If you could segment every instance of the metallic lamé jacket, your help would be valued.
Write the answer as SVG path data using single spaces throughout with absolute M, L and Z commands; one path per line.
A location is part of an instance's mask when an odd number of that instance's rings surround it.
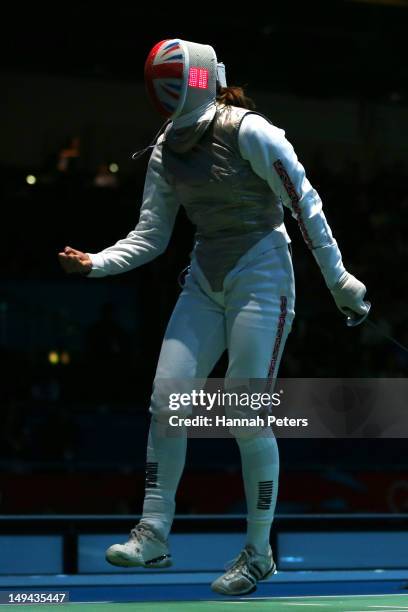
M 273 193 L 267 183 L 253 172 L 249 162 L 243 159 L 239 150 L 238 135 L 241 122 L 250 111 L 238 107 L 227 106 L 218 108 L 214 118 L 200 135 L 197 125 L 177 132 L 169 129 L 165 134 L 162 144 L 162 160 L 164 176 L 178 201 L 185 209 L 189 219 L 196 227 L 195 256 L 213 291 L 222 291 L 224 277 L 247 251 L 283 222 L 283 211 L 280 198 Z

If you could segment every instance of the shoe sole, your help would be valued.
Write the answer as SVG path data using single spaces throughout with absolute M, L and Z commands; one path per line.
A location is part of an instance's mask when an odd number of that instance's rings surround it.
M 211 585 L 212 590 L 217 593 L 229 596 L 237 596 L 246 595 L 254 593 L 257 589 L 257 583 L 251 587 L 247 590 L 236 593 L 225 590 L 221 590 L 216 589 Z M 262 581 L 266 579 L 277 572 L 276 564 L 274 563 L 270 570 L 261 578 L 256 582 Z
M 124 555 L 119 552 L 109 555 L 105 556 L 107 562 L 114 566 L 125 567 L 134 567 L 157 568 L 164 568 L 172 566 L 172 560 L 171 555 L 164 555 L 158 558 L 150 560 L 143 563 L 133 562 L 125 555 Z

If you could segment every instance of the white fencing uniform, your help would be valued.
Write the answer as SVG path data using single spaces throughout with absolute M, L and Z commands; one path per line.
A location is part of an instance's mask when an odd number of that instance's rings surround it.
M 288 247 L 289 239 L 283 221 L 282 204 L 289 208 L 298 222 L 307 246 L 311 249 L 329 288 L 334 286 L 344 271 L 340 253 L 323 213 L 321 200 L 305 176 L 305 172 L 283 132 L 262 116 L 244 109 L 218 105 L 214 116 L 214 106 L 210 107 L 194 125 L 178 131 L 171 127 L 160 138 L 153 151 L 148 168 L 139 223 L 127 237 L 97 254 L 90 254 L 93 268 L 90 276 L 97 277 L 124 272 L 151 260 L 164 251 L 170 238 L 179 205 L 184 205 L 188 215 L 197 228 L 196 241 L 189 272 L 165 334 L 157 368 L 156 379 L 206 378 L 226 347 L 229 357 L 227 378 L 275 378 L 294 315 L 295 290 L 292 263 Z M 186 441 L 183 435 L 176 438 L 164 438 L 157 435 L 154 417 L 167 410 L 153 393 L 150 409 L 153 415 L 148 445 L 146 497 L 143 516 L 167 537 L 174 511 L 174 496 L 184 464 Z M 239 440 L 248 510 L 248 539 L 258 550 L 265 546 L 275 506 L 279 463 L 276 442 L 269 430 L 260 438 Z

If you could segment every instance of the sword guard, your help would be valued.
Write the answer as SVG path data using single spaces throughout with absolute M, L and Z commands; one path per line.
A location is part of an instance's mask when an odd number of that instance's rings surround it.
M 369 314 L 371 309 L 371 302 L 367 301 L 363 302 L 367 308 L 367 312 L 362 315 L 359 314 L 351 311 L 348 311 L 351 313 L 347 315 L 346 323 L 347 327 L 355 327 L 359 325 L 363 322 L 365 321 Z

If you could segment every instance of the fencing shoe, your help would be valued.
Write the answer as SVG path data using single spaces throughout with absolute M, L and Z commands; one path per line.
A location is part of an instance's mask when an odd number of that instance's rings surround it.
M 233 560 L 225 573 L 215 580 L 211 585 L 213 591 L 226 595 L 240 595 L 252 593 L 256 590 L 258 581 L 265 579 L 277 570 L 273 558 L 270 546 L 268 554 L 264 555 L 259 554 L 248 544 L 241 552 L 236 559 Z
M 122 544 L 115 544 L 109 547 L 106 552 L 106 560 L 111 564 L 116 566 L 129 567 L 164 568 L 172 565 L 172 558 L 166 541 L 162 539 L 158 533 L 149 525 L 144 523 L 139 523 L 135 528 L 131 530 L 129 540 Z

